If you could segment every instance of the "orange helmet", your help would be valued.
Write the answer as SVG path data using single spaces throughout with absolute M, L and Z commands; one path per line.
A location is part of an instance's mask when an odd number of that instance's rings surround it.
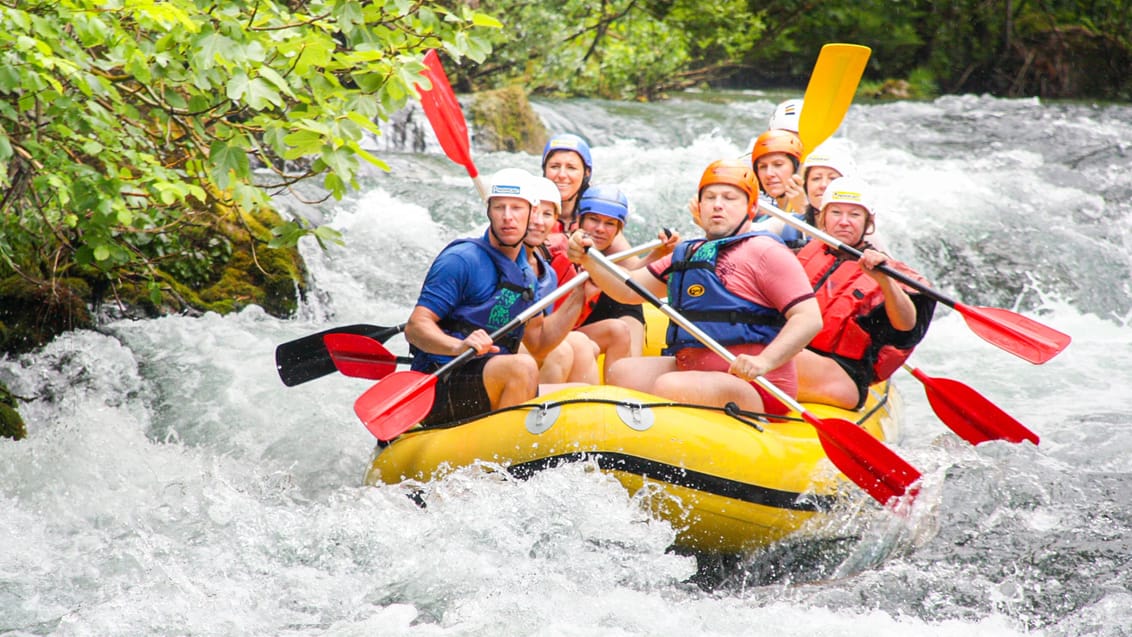
M 795 165 L 800 163 L 803 151 L 803 147 L 800 139 L 795 133 L 780 129 L 771 129 L 761 134 L 753 145 L 751 153 L 751 165 L 755 166 L 759 158 L 768 154 L 779 152 L 787 155 L 793 158 Z
M 758 182 L 754 171 L 744 161 L 737 159 L 720 159 L 709 164 L 702 176 L 697 190 L 698 194 L 707 186 L 715 184 L 724 184 L 734 186 L 745 192 L 750 200 L 756 197 L 758 192 Z

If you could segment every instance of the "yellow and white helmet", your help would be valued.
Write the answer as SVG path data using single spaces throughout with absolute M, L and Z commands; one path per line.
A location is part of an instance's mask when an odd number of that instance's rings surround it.
M 875 212 L 873 202 L 871 198 L 871 187 L 858 177 L 841 177 L 830 182 L 823 194 L 821 205 L 822 210 L 832 203 L 846 203 L 861 206 L 866 212 L 875 217 Z

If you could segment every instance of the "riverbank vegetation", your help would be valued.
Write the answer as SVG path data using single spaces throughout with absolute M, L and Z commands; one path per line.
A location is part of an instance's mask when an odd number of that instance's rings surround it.
M 478 7 L 500 19 L 506 27 L 489 35 L 494 49 L 488 61 L 463 67 L 459 73 L 463 89 L 470 90 L 520 81 L 532 92 L 544 95 L 655 99 L 676 90 L 705 85 L 734 88 L 803 87 L 821 43 L 851 41 L 874 49 L 866 74 L 866 90 L 881 94 L 886 87 L 900 87 L 895 97 L 924 97 L 942 93 L 986 93 L 1007 97 L 1030 97 L 1132 100 L 1132 6 L 1124 0 L 1071 1 L 1061 0 L 986 2 L 982 0 L 783 0 L 770 3 L 736 0 L 706 3 L 695 0 L 483 0 Z
M 11 352 L 36 347 L 61 330 L 97 324 L 98 315 L 139 316 L 188 311 L 232 311 L 254 303 L 281 317 L 293 312 L 305 278 L 295 242 L 311 234 L 321 242 L 339 240 L 333 230 L 278 216 L 272 198 L 301 181 L 318 182 L 330 199 L 351 190 L 363 164 L 384 168 L 385 162 L 362 147 L 363 138 L 412 98 L 424 50 L 440 47 L 459 91 L 522 88 L 528 95 L 653 100 L 690 87 L 803 87 L 821 43 L 851 41 L 874 48 L 862 91 L 912 99 L 953 92 L 1127 99 L 1132 93 L 1130 46 L 1132 11 L 1122 0 L 1061 1 L 787 0 L 767 4 L 741 0 L 485 0 L 466 2 L 411 0 L 262 0 L 256 3 L 136 0 L 31 0 L 0 5 L 0 349 Z

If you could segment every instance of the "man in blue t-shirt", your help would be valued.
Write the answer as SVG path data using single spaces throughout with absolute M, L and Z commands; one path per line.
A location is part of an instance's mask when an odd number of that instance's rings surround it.
M 468 418 L 529 400 L 538 394 L 538 367 L 534 356 L 519 352 L 520 342 L 536 357 L 543 357 L 567 336 L 579 312 L 584 298 L 580 288 L 571 293 L 562 307 L 547 317 L 539 315 L 494 341 L 489 336 L 537 301 L 537 284 L 523 245 L 532 209 L 539 203 L 533 189 L 533 176 L 519 169 L 504 169 L 493 175 L 487 202 L 489 226 L 481 239 L 459 239 L 448 245 L 435 260 L 427 273 L 418 301 L 407 322 L 405 335 L 413 349 L 413 370 L 430 373 L 470 348 L 479 355 L 438 381 L 432 410 L 422 423 L 433 424 Z

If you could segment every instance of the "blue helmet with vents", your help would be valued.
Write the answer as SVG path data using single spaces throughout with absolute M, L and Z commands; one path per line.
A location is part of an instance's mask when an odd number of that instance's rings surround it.
M 628 199 L 615 185 L 594 185 L 586 189 L 582 194 L 579 201 L 578 210 L 579 217 L 589 214 L 598 214 L 617 219 L 623 225 L 627 223 L 628 213 Z
M 592 158 L 589 146 L 580 136 L 568 133 L 562 133 L 551 137 L 544 147 L 542 158 L 542 166 L 545 167 L 548 158 L 551 153 L 561 150 L 567 150 L 577 153 L 582 159 L 585 167 L 592 170 Z

